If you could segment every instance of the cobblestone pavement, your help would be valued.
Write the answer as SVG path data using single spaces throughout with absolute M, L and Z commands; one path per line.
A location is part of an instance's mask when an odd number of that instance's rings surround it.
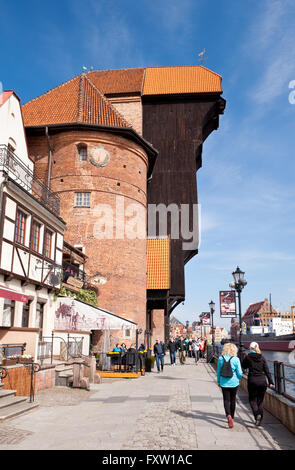
M 0 449 L 40 449 L 57 450 L 61 449 L 94 450 L 159 450 L 192 450 L 233 449 L 237 450 L 282 449 L 295 449 L 295 436 L 291 433 L 275 418 L 266 411 L 263 426 L 255 428 L 247 397 L 243 390 L 239 392 L 234 429 L 228 429 L 223 408 L 222 394 L 216 383 L 215 371 L 209 364 L 200 363 L 197 367 L 192 359 L 188 359 L 186 365 L 173 367 L 167 364 L 163 373 L 152 372 L 138 379 L 125 379 L 107 382 L 95 386 L 92 391 L 64 389 L 53 389 L 36 394 L 41 405 L 30 413 L 13 419 L 0 425 Z

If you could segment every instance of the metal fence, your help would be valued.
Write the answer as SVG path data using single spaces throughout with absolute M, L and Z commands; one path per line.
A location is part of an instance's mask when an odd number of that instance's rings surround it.
M 68 334 L 67 337 L 67 341 L 63 338 L 53 334 L 49 337 L 43 337 L 41 341 L 39 341 L 37 359 L 43 364 L 44 360 L 49 359 L 52 365 L 53 361 L 54 351 L 54 340 L 59 340 L 59 343 L 64 346 L 64 360 L 68 360 L 71 358 L 75 358 L 83 356 L 83 337 L 80 338 L 72 337 Z

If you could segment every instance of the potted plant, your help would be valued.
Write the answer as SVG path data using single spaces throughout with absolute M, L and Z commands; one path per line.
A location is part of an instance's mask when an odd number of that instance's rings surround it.
M 18 356 L 7 356 L 2 359 L 2 364 L 3 366 L 7 366 L 16 365 L 18 358 Z
M 154 366 L 155 360 L 156 360 L 155 356 L 151 355 L 151 356 L 146 357 L 145 362 L 145 371 L 147 372 L 151 372 L 151 370 Z
M 20 356 L 19 361 L 21 363 L 32 363 L 33 361 L 33 357 L 31 355 L 27 354 L 22 354 L 24 355 Z

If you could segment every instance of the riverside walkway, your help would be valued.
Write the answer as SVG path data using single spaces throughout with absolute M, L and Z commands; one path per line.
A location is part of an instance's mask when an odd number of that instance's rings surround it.
M 166 364 L 163 373 L 158 374 L 156 370 L 138 379 L 121 379 L 96 385 L 91 392 L 76 390 L 80 400 L 74 401 L 71 397 L 75 390 L 63 389 L 64 398 L 60 401 L 54 400 L 54 391 L 41 391 L 37 396 L 41 406 L 30 413 L 0 424 L 0 449 L 53 450 L 73 449 L 78 450 L 239 450 L 295 450 L 295 435 L 290 432 L 274 417 L 266 411 L 262 427 L 257 428 L 254 424 L 246 393 L 240 390 L 238 398 L 234 429 L 228 429 L 223 407 L 222 394 L 216 383 L 215 371 L 210 364 L 204 363 L 195 366 L 193 359 L 187 359 L 187 363 L 182 366 L 178 364 L 174 367 Z M 43 397 L 48 397 L 46 403 Z

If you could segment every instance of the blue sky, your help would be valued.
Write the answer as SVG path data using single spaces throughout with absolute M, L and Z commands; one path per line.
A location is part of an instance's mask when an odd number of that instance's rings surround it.
M 208 302 L 212 299 L 218 304 L 218 291 L 227 288 L 232 279 L 231 274 L 238 264 L 245 272 L 248 283 L 242 294 L 243 311 L 251 303 L 262 300 L 272 294 L 273 307 L 288 311 L 295 300 L 295 254 L 294 250 L 295 230 L 294 218 L 295 200 L 293 142 L 295 115 L 295 106 L 289 102 L 289 82 L 295 79 L 295 29 L 293 23 L 295 15 L 295 2 L 287 0 L 245 0 L 241 3 L 234 0 L 159 0 L 155 1 L 133 0 L 53 0 L 48 4 L 38 1 L 0 0 L 1 27 L 0 34 L 1 67 L 0 78 L 4 89 L 15 89 L 23 103 L 54 87 L 80 73 L 83 65 L 97 69 L 127 68 L 145 66 L 198 64 L 198 53 L 205 47 L 208 58 L 205 65 L 223 76 L 223 95 L 227 102 L 225 113 L 220 120 L 220 128 L 208 138 L 203 147 L 203 166 L 197 175 L 199 200 L 202 207 L 202 238 L 199 254 L 186 266 L 186 302 L 173 313 L 181 320 L 197 320 L 200 312 L 208 310 Z M 215 318 L 217 324 L 229 327 L 229 321 L 220 320 L 217 311 Z

